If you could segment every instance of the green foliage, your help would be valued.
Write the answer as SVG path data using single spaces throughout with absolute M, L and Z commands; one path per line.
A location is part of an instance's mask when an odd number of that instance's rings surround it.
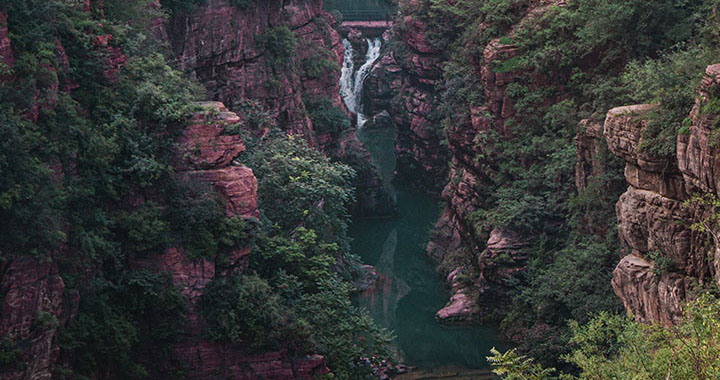
M 337 62 L 331 58 L 329 52 L 317 52 L 301 62 L 303 71 L 308 78 L 321 78 L 328 74 L 337 72 L 340 68 Z
M 653 272 L 658 276 L 663 274 L 674 269 L 675 265 L 674 261 L 670 258 L 661 254 L 659 251 L 653 251 L 648 254 L 648 256 L 653 262 Z
M 642 64 L 636 61 L 629 64 L 623 76 L 623 80 L 629 88 L 631 95 L 636 102 L 656 103 L 660 106 L 650 114 L 648 126 L 644 132 L 641 149 L 649 153 L 661 156 L 675 154 L 676 138 L 695 101 L 695 93 L 707 65 L 713 62 L 713 53 L 699 46 L 694 46 L 686 49 L 673 51 L 657 59 L 646 61 Z
M 357 379 L 369 376 L 369 369 L 362 364 L 361 358 L 370 356 L 389 357 L 390 333 L 377 327 L 367 313 L 353 307 L 349 297 L 352 287 L 347 280 L 355 259 L 348 254 L 349 247 L 347 206 L 353 201 L 352 181 L 355 175 L 354 171 L 346 165 L 332 162 L 321 153 L 309 147 L 304 140 L 282 134 L 261 142 L 261 146 L 249 148 L 238 160 L 253 168 L 258 180 L 262 224 L 257 232 L 250 258 L 250 269 L 269 282 L 274 294 L 279 296 L 285 322 L 290 327 L 285 336 L 290 338 L 294 349 L 314 350 L 326 356 L 328 365 L 337 379 Z
M 127 379 L 147 378 L 151 367 L 156 373 L 162 361 L 158 359 L 169 358 L 171 344 L 176 343 L 181 336 L 186 311 L 185 300 L 179 289 L 173 286 L 169 275 L 143 271 L 128 271 L 114 281 L 98 277 L 93 279 L 83 291 L 77 319 L 62 333 L 60 344 L 63 349 L 72 349 L 74 353 L 73 370 L 77 376 L 90 376 L 100 370 L 109 371 Z
M 200 304 L 200 309 L 207 324 L 207 333 L 211 339 L 236 343 L 242 343 L 251 352 L 258 352 L 262 350 L 274 350 L 279 349 L 281 344 L 290 343 L 292 347 L 300 343 L 299 337 L 294 337 L 299 329 L 291 323 L 294 318 L 292 309 L 287 308 L 280 297 L 274 293 L 267 281 L 255 275 L 235 275 L 227 278 L 220 277 L 214 280 L 208 285 L 203 294 Z
M 234 108 L 241 110 L 244 117 L 245 123 L 244 127 L 248 127 L 252 130 L 257 130 L 272 129 L 276 127 L 277 122 L 268 111 L 264 110 L 262 104 L 256 100 L 244 99 Z M 225 133 L 240 133 L 241 131 L 230 130 L 226 129 Z
M 546 369 L 536 363 L 531 359 L 519 355 L 515 349 L 501 353 L 494 348 L 490 350 L 492 355 L 486 359 L 494 366 L 493 373 L 507 380 L 548 380 L 552 378 L 551 375 L 554 371 L 553 369 Z
M 528 2 L 509 0 L 465 0 L 459 1 L 425 0 L 402 6 L 401 12 L 425 23 L 427 39 L 446 58 L 439 102 L 446 133 L 456 133 L 458 126 L 469 125 L 468 107 L 495 107 L 487 102 L 478 66 L 487 66 L 507 79 L 501 116 L 487 113 L 488 122 L 496 122 L 488 131 L 479 131 L 469 149 L 475 152 L 474 173 L 478 180 L 475 210 L 463 222 L 472 227 L 474 241 L 481 241 L 496 226 L 514 229 L 530 240 L 528 272 L 512 286 L 513 302 L 502 324 L 505 332 L 519 339 L 519 354 L 531 353 L 542 364 L 572 368 L 572 364 L 558 362 L 558 357 L 566 352 L 570 334 L 565 322 L 572 318 L 586 323 L 590 314 L 601 311 L 617 312 L 620 306 L 609 287 L 609 278 L 620 251 L 615 234 L 614 204 L 626 185 L 622 173 L 623 162 L 609 154 L 602 142 L 592 161 L 604 167 L 603 173 L 594 173 L 581 193 L 575 190 L 576 136 L 580 120 L 599 124 L 608 109 L 633 102 L 660 103 L 647 126 L 642 150 L 655 156 L 674 152 L 677 133 L 690 131 L 686 119 L 694 100 L 696 87 L 706 65 L 717 57 L 717 23 L 710 19 L 714 1 L 635 1 L 578 0 L 542 8 L 527 18 Z M 500 44 L 513 45 L 513 55 L 498 54 L 494 61 L 485 61 L 487 44 L 496 37 Z M 401 44 L 393 43 L 398 62 L 408 59 Z M 411 28 L 399 19 L 394 28 L 401 36 Z M 671 264 L 664 258 L 658 258 L 658 269 L 671 270 Z M 710 100 L 707 111 L 715 105 Z M 462 256 L 453 259 L 463 263 Z
M 21 361 L 23 351 L 21 347 L 13 341 L 13 339 L 9 335 L 5 335 L 0 341 L 0 368 L 6 368 L 18 365 Z
M 289 29 L 287 25 L 283 25 L 268 29 L 262 34 L 256 36 L 257 43 L 264 51 L 268 58 L 268 62 L 274 67 L 286 66 L 291 63 L 292 58 L 295 54 L 295 50 L 297 45 L 297 39 L 293 31 Z
M 259 200 L 263 214 L 283 231 L 292 231 L 300 226 L 316 231 L 319 241 L 328 242 L 337 242 L 343 252 L 347 252 L 347 225 L 349 218 L 345 207 L 353 200 L 353 191 L 349 184 L 356 173 L 346 165 L 332 163 L 318 151 L 307 146 L 305 141 L 293 136 L 281 136 L 266 143 L 262 149 L 249 149 L 239 159 L 248 166 L 252 167 L 258 180 Z
M 326 97 L 304 97 L 303 100 L 306 106 L 310 120 L 312 121 L 314 130 L 317 135 L 329 133 L 329 134 L 336 135 L 351 128 L 349 119 L 344 112 L 338 107 L 332 104 L 332 101 Z
M 370 369 L 361 359 L 370 357 L 385 358 L 391 358 L 390 343 L 393 337 L 389 332 L 377 326 L 367 312 L 353 306 L 350 300 L 350 295 L 353 288 L 350 284 L 333 277 L 328 277 L 317 282 L 318 291 L 308 296 L 300 305 L 299 312 L 311 327 L 314 340 L 319 352 L 327 353 L 327 364 L 337 379 L 348 380 L 367 378 L 371 375 Z
M 495 367 L 494 372 L 504 379 L 587 379 L 600 380 L 623 379 L 714 379 L 720 376 L 720 364 L 717 359 L 720 354 L 720 320 L 716 317 L 720 312 L 720 306 L 716 298 L 706 293 L 685 307 L 685 317 L 677 326 L 669 327 L 657 324 L 645 325 L 620 316 L 601 313 L 586 325 L 582 326 L 576 322 L 571 322 L 573 351 L 563 358 L 581 369 L 578 377 L 569 374 L 551 375 L 553 370 L 544 369 L 525 357 L 519 356 L 514 350 L 503 354 L 493 350 L 493 356 L 488 358 Z

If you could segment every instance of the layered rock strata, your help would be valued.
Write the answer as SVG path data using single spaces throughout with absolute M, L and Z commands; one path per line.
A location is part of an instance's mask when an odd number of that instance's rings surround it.
M 703 284 L 717 282 L 718 270 L 717 242 L 710 235 L 691 228 L 693 224 L 706 219 L 711 211 L 694 201 L 685 202 L 692 195 L 718 195 L 718 153 L 713 132 L 718 113 L 706 105 L 717 98 L 720 81 L 720 64 L 707 67 L 694 107 L 691 112 L 689 130 L 678 135 L 676 153 L 662 157 L 647 154 L 643 149 L 647 115 L 653 106 L 641 105 L 615 108 L 608 113 L 604 133 L 611 151 L 626 161 L 625 176 L 629 186 L 618 202 L 616 208 L 619 238 L 629 253 L 616 267 L 612 283 L 614 291 L 638 321 L 657 321 L 667 324 L 679 322 L 683 305 L 693 298 L 693 290 Z
M 316 375 L 328 373 L 323 356 L 315 355 L 291 359 L 286 350 L 248 355 L 241 344 L 220 343 L 204 339 L 204 324 L 198 314 L 197 305 L 205 287 L 215 278 L 231 271 L 243 271 L 247 268 L 249 248 L 239 248 L 231 252 L 229 260 L 224 259 L 222 263 L 201 259 L 191 260 L 186 256 L 182 246 L 169 248 L 165 253 L 151 256 L 135 265 L 170 273 L 175 284 L 181 288 L 189 303 L 189 311 L 185 331 L 185 338 L 175 348 L 173 353 L 174 359 L 183 364 L 189 378 L 198 379 L 213 379 L 219 377 L 226 379 L 309 379 Z M 185 174 L 195 181 L 211 185 L 224 201 L 228 217 L 238 216 L 247 219 L 260 217 L 257 205 L 257 180 L 250 168 L 233 164 L 233 159 L 245 150 L 242 140 L 236 135 L 226 134 L 226 130 L 241 122 L 241 118 L 217 101 L 200 104 L 207 110 L 196 114 L 180 140 L 180 155 L 185 158 Z

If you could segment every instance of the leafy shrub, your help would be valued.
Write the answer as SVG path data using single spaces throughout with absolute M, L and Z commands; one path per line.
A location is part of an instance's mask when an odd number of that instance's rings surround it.
M 347 251 L 347 224 L 350 218 L 345 207 L 354 199 L 353 191 L 349 184 L 355 174 L 352 169 L 345 165 L 333 163 L 320 152 L 309 147 L 305 141 L 293 136 L 281 136 L 266 143 L 263 149 L 249 149 L 238 159 L 248 166 L 252 167 L 258 180 L 258 190 L 260 206 L 263 213 L 273 224 L 277 224 L 282 231 L 291 231 L 301 225 L 310 230 L 314 230 L 320 242 L 338 242 L 341 251 Z
M 234 342 L 242 342 L 251 352 L 278 349 L 282 343 L 292 342 L 296 329 L 291 322 L 294 318 L 291 314 L 292 310 L 283 305 L 282 299 L 275 294 L 267 281 L 255 275 L 238 275 L 225 278 L 216 278 L 208 285 L 203 294 L 200 304 L 200 309 L 207 324 L 206 330 L 209 337 L 214 340 Z
M 9 368 L 13 367 L 17 365 L 21 362 L 23 351 L 21 347 L 13 341 L 13 339 L 9 335 L 5 335 L 0 341 L 0 368 Z
M 339 108 L 332 104 L 331 100 L 326 97 L 315 97 L 317 98 L 304 97 L 303 100 L 306 106 L 310 120 L 312 121 L 314 130 L 318 135 L 328 133 L 335 135 L 343 131 L 350 129 L 350 123 L 345 113 Z
M 340 68 L 337 62 L 330 58 L 327 53 L 316 53 L 301 62 L 304 73 L 309 78 L 321 78 L 330 73 L 337 72 Z
M 692 109 L 696 95 L 696 89 L 700 82 L 706 66 L 713 62 L 713 54 L 697 45 L 686 49 L 673 51 L 657 59 L 646 61 L 642 64 L 636 61 L 629 63 L 623 76 L 623 80 L 628 87 L 634 100 L 638 102 L 659 104 L 658 109 L 651 113 L 648 126 L 644 132 L 642 149 L 646 152 L 662 156 L 675 154 L 676 137 Z
M 125 378 L 147 378 L 150 372 L 162 370 L 162 360 L 169 357 L 169 347 L 181 337 L 186 309 L 185 299 L 178 288 L 173 286 L 170 276 L 166 274 L 152 273 L 144 270 L 124 273 L 114 282 L 100 277 L 93 279 L 83 291 L 77 319 L 66 329 L 62 331 L 60 344 L 63 349 L 71 349 L 75 352 L 72 368 L 76 375 L 88 376 L 100 370 L 111 371 Z
M 256 36 L 257 44 L 262 47 L 264 51 L 268 56 L 268 60 L 272 66 L 276 67 L 281 66 L 285 66 L 289 64 L 295 54 L 295 50 L 297 45 L 297 40 L 295 34 L 285 25 L 281 25 L 267 30 L 262 34 Z
M 703 294 L 697 300 L 684 307 L 685 317 L 677 327 L 666 327 L 659 324 L 645 325 L 620 316 L 601 313 L 586 325 L 582 326 L 575 322 L 571 322 L 573 351 L 563 358 L 581 368 L 578 376 L 557 372 L 553 369 L 546 369 L 513 351 L 502 354 L 495 350 L 488 359 L 495 367 L 494 372 L 504 379 L 529 379 L 548 380 L 595 379 L 602 380 L 635 378 L 640 379 L 715 379 L 720 373 L 720 369 L 717 358 L 720 353 L 719 335 L 720 322 L 717 318 L 720 308 L 716 298 L 708 294 Z

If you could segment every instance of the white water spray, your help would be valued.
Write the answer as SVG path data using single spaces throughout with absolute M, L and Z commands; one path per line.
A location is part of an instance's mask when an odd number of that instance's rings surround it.
M 366 39 L 368 46 L 364 64 L 356 71 L 354 70 L 353 55 L 353 49 L 351 44 L 347 39 L 343 39 L 342 43 L 345 50 L 340 81 L 340 93 L 346 105 L 350 111 L 357 114 L 357 126 L 362 127 L 368 119 L 362 113 L 362 90 L 364 81 L 367 77 L 375 61 L 379 58 L 382 42 L 382 38 L 375 38 L 374 40 Z

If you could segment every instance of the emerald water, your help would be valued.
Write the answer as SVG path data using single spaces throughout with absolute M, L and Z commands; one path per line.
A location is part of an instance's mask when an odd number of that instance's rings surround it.
M 429 196 L 400 185 L 393 188 L 389 182 L 395 167 L 394 144 L 394 131 L 368 131 L 360 129 L 358 133 L 365 146 L 370 150 L 373 159 L 390 191 L 396 196 L 399 208 L 399 217 L 388 219 L 356 220 L 351 227 L 350 232 L 353 239 L 352 250 L 368 264 L 374 265 L 381 275 L 375 290 L 363 293 L 355 300 L 359 305 L 368 309 L 375 320 L 383 326 L 393 330 L 396 336 L 395 344 L 406 364 L 423 369 L 453 368 L 454 373 L 464 376 L 454 378 L 481 378 L 469 374 L 470 369 L 487 368 L 486 358 L 492 346 L 501 347 L 495 327 L 451 327 L 440 325 L 434 318 L 436 311 L 443 307 L 449 296 L 442 280 L 434 269 L 434 264 L 425 256 L 425 246 L 428 234 L 439 213 L 437 201 Z

